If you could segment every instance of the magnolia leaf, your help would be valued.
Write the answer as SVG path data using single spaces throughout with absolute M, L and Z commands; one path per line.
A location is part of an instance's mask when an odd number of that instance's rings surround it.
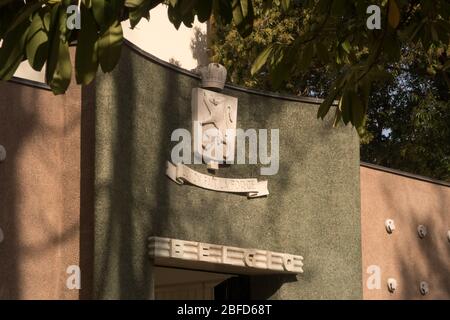
M 199 0 L 197 6 L 196 11 L 199 22 L 204 23 L 202 22 L 206 22 L 210 17 L 212 12 L 212 5 L 213 1 L 209 0 Z
M 341 112 L 342 116 L 342 120 L 346 126 L 351 120 L 351 112 L 353 99 L 352 101 L 354 91 L 349 89 L 344 89 L 344 91 L 339 103 L 338 107 Z
M 70 59 L 69 44 L 67 40 L 67 14 L 64 7 L 58 6 L 52 13 L 52 17 L 56 17 L 52 21 L 52 28 L 50 40 L 49 62 L 46 69 L 46 81 L 51 88 L 54 94 L 64 94 L 70 83 L 72 71 L 72 67 Z
M 24 48 L 26 40 L 28 33 L 30 22 L 28 21 L 24 21 L 14 29 L 9 32 L 3 41 L 5 42 L 0 49 L 0 59 L 1 63 L 0 68 L 0 79 L 5 80 L 11 79 L 24 57 Z
M 396 29 L 400 22 L 400 11 L 398 6 L 396 0 L 389 0 L 389 1 L 388 22 L 391 27 L 395 29 Z
M 343 49 L 344 49 L 347 54 L 350 54 L 351 49 L 351 45 L 349 41 L 347 40 L 345 40 L 341 45 Z
M 47 58 L 48 50 L 48 27 L 45 22 L 45 21 L 50 19 L 50 12 L 46 12 L 42 14 L 40 13 L 35 14 L 32 21 L 29 29 L 27 42 L 26 49 L 26 53 L 28 61 L 31 67 L 36 71 L 40 71 L 44 65 Z
M 290 5 L 290 0 L 281 0 L 280 3 L 281 1 L 281 6 L 283 11 L 287 11 L 289 9 Z
M 351 109 L 349 110 L 350 114 L 351 123 L 357 128 L 361 127 L 363 123 L 364 118 L 365 114 L 365 106 L 363 105 L 361 97 L 354 91 L 351 91 L 350 97 L 351 101 Z
M 132 8 L 140 6 L 144 3 L 145 0 L 126 0 L 124 4 L 127 8 L 128 7 Z
M 106 0 L 91 0 L 92 4 L 91 9 L 94 17 L 97 23 L 100 25 L 104 24 L 104 17 L 106 9 L 106 4 L 107 6 Z
M 192 15 L 192 12 L 197 3 L 198 0 L 184 0 L 180 2 L 179 9 L 180 7 L 180 12 L 183 17 L 189 14 L 190 15 Z
M 335 108 L 335 114 L 333 123 L 333 127 L 337 127 L 340 123 L 342 119 L 342 114 L 340 110 L 338 109 L 340 108 Z
M 268 57 L 272 54 L 273 48 L 273 46 L 271 45 L 267 47 L 258 55 L 258 56 L 255 60 L 252 66 L 251 71 L 251 75 L 253 75 L 257 73 L 262 67 L 262 66 L 266 64 Z
M 15 28 L 24 21 L 28 19 L 29 19 L 30 15 L 43 5 L 42 4 L 39 0 L 38 2 L 27 3 L 22 9 L 15 17 L 14 21 L 7 30 L 6 33 L 7 33 Z
M 123 33 L 121 23 L 117 21 L 107 30 L 102 34 L 98 40 L 98 55 L 100 64 L 103 72 L 111 72 L 117 64 L 120 58 L 122 45 L 123 41 Z
M 82 0 L 82 2 L 86 8 L 91 8 L 92 4 L 92 0 Z
M 240 5 L 243 17 L 246 17 L 248 15 L 249 9 L 248 10 L 249 5 L 248 0 L 240 0 Z
M 181 17 L 178 9 L 176 5 L 174 6 L 170 5 L 169 7 L 168 5 L 168 16 L 169 20 L 174 26 L 178 31 L 182 21 L 182 17 Z
M 98 31 L 97 26 L 91 11 L 82 5 L 80 10 L 81 14 L 81 23 L 82 27 L 79 34 L 75 60 L 76 78 L 78 84 L 87 85 L 94 79 L 98 68 L 98 58 L 97 49 Z
M 233 22 L 236 26 L 241 36 L 245 38 L 250 35 L 253 29 L 253 23 L 254 17 L 253 8 L 251 2 L 247 2 L 247 5 L 245 6 L 246 14 L 243 12 L 240 0 L 233 0 L 232 5 L 232 12 Z
M 325 99 L 321 104 L 318 110 L 317 114 L 317 118 L 321 118 L 323 120 L 328 113 L 338 93 L 338 88 L 336 83 L 335 83 L 331 91 Z
M 150 10 L 160 3 L 160 1 L 156 0 L 153 0 L 149 1 L 134 1 L 134 5 L 140 3 L 140 5 L 133 7 L 129 9 L 129 15 L 130 25 L 133 30 L 137 24 L 140 22 L 142 18 L 144 18 L 148 20 L 150 19 Z

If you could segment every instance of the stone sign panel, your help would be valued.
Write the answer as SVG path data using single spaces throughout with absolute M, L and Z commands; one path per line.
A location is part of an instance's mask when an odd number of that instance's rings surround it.
M 157 237 L 149 237 L 149 254 L 156 265 L 222 272 L 226 272 L 242 274 L 296 274 L 303 273 L 303 256 L 285 253 L 281 253 L 258 249 L 251 249 L 212 244 L 174 239 Z

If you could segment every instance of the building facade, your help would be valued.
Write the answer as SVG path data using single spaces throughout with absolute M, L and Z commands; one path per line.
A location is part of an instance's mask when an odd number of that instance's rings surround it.
M 127 42 L 123 50 L 121 61 L 112 74 L 99 74 L 94 84 L 83 88 L 72 86 L 66 95 L 55 97 L 44 85 L 16 79 L 0 85 L 0 144 L 5 148 L 6 158 L 0 164 L 0 255 L 5 262 L 0 265 L 0 299 L 227 299 L 238 298 L 261 299 L 450 299 L 450 184 L 360 163 L 358 134 L 350 127 L 332 128 L 331 119 L 317 120 L 316 115 L 320 100 L 283 96 L 227 85 L 222 94 L 237 98 L 237 128 L 279 129 L 279 167 L 277 175 L 260 176 L 261 164 L 229 165 L 212 174 L 204 164 L 188 166 L 199 174 L 227 179 L 254 179 L 267 181 L 269 196 L 252 199 L 235 192 L 215 192 L 190 184 L 178 185 L 167 176 L 166 167 L 176 142 L 170 138 L 175 129 L 192 130 L 191 89 L 201 87 L 200 76 L 164 62 Z

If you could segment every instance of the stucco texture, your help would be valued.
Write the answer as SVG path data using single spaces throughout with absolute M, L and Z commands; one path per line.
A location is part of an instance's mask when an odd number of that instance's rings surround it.
M 254 165 L 234 165 L 219 170 L 218 175 L 223 177 L 268 179 L 270 193 L 269 197 L 250 200 L 240 195 L 214 192 L 187 185 L 177 185 L 165 176 L 166 161 L 170 159 L 171 148 L 177 143 L 169 141 L 172 131 L 178 128 L 191 129 L 191 89 L 200 85 L 198 79 L 175 71 L 158 64 L 124 46 L 120 63 L 112 74 L 99 75 L 96 83 L 95 214 L 94 298 L 152 299 L 152 267 L 147 254 L 147 238 L 152 235 L 248 248 L 256 248 L 302 255 L 305 263 L 304 274 L 294 277 L 269 276 L 252 280 L 252 298 L 295 299 L 362 299 L 361 273 L 359 167 L 359 142 L 356 132 L 350 127 L 332 128 L 331 120 L 321 121 L 316 119 L 318 104 L 272 98 L 228 88 L 224 93 L 239 98 L 237 128 L 280 129 L 280 172 L 273 176 L 259 176 L 259 167 Z M 205 166 L 195 166 L 196 170 L 207 174 Z
M 80 265 L 79 243 L 80 221 L 80 141 L 81 91 L 79 87 L 71 87 L 66 95 L 55 97 L 50 91 L 11 82 L 0 82 L 0 144 L 5 147 L 7 154 L 6 161 L 0 163 L 0 227 L 4 236 L 0 246 L 0 299 L 78 299 L 79 290 L 69 290 L 66 286 L 67 275 L 66 270 L 69 265 Z
M 450 229 L 450 187 L 407 177 L 370 168 L 361 167 L 361 211 L 364 299 L 416 299 L 420 300 L 437 299 L 450 299 L 450 241 L 447 237 L 447 233 Z M 379 288 L 367 286 L 373 273 L 371 266 L 379 267 L 381 280 Z M 394 293 L 390 293 L 387 288 L 387 278 L 396 278 L 398 287 Z M 385 227 L 385 219 L 393 219 L 396 227 L 392 234 L 388 234 Z M 420 281 L 426 281 L 429 285 L 429 293 L 425 296 L 420 293 L 419 287 Z M 420 224 L 427 227 L 427 234 L 423 239 L 419 238 L 417 228 Z

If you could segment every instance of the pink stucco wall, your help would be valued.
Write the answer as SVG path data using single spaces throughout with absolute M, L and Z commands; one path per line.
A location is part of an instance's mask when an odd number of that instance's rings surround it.
M 50 91 L 11 82 L 0 82 L 0 144 L 4 146 L 7 152 L 7 159 L 0 164 L 0 226 L 5 237 L 0 244 L 0 299 L 76 299 L 80 296 L 78 290 L 69 290 L 66 286 L 67 275 L 66 270 L 69 265 L 80 265 L 80 236 L 80 110 L 81 92 L 80 87 L 73 86 L 64 96 L 55 96 Z
M 450 299 L 450 242 L 447 237 L 447 233 L 450 229 L 450 187 L 440 184 L 420 180 L 362 166 L 361 171 L 361 208 L 364 299 Z M 367 272 L 370 266 L 378 266 L 380 270 L 381 284 L 379 289 L 375 288 L 369 289 L 367 283 L 371 274 Z M 387 288 L 387 278 L 393 278 L 397 280 L 398 288 L 394 293 L 390 293 Z M 386 219 L 393 219 L 396 227 L 392 234 L 388 234 L 384 224 Z M 429 284 L 429 294 L 424 296 L 419 292 L 419 284 L 423 280 Z M 427 227 L 428 233 L 424 239 L 419 238 L 417 228 L 420 224 Z

